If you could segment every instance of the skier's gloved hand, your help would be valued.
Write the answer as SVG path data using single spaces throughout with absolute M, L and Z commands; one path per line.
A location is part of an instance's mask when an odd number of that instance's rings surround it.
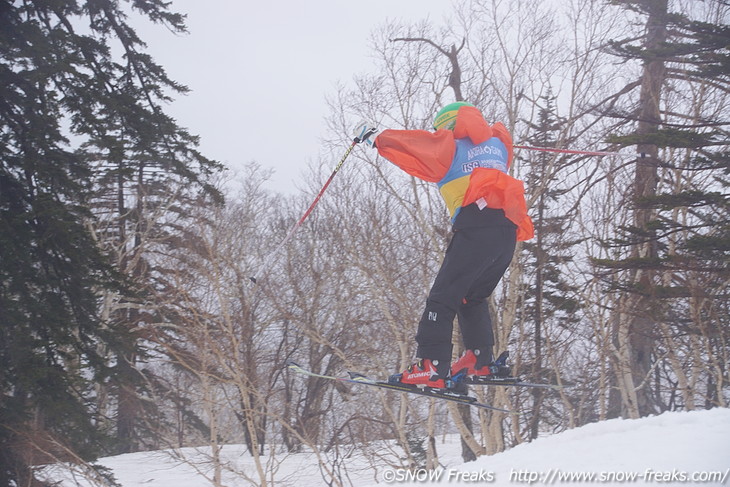
M 365 142 L 371 147 L 375 147 L 375 140 L 378 129 L 376 128 L 374 123 L 366 122 L 361 122 L 357 127 L 354 132 L 355 137 L 354 140 L 357 143 Z

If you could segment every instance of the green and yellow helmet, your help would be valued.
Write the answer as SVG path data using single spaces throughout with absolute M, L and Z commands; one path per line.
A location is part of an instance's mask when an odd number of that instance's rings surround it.
M 444 129 L 453 130 L 458 109 L 464 106 L 473 106 L 472 104 L 461 101 L 458 102 L 450 103 L 442 108 L 436 115 L 433 122 L 433 126 L 435 130 Z

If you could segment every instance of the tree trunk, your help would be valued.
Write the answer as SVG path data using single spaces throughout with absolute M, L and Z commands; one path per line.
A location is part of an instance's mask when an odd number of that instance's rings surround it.
M 639 290 L 635 299 L 631 299 L 629 312 L 631 317 L 628 339 L 632 380 L 635 390 L 638 412 L 641 417 L 656 412 L 654 399 L 649 384 L 658 315 L 656 297 L 652 296 L 657 274 L 651 267 L 658 255 L 655 231 L 651 230 L 651 223 L 655 218 L 654 210 L 643 205 L 641 201 L 656 195 L 658 180 L 658 146 L 645 142 L 638 145 L 637 149 L 640 155 L 635 168 L 634 191 L 634 226 L 640 233 L 632 251 L 632 256 L 648 263 L 645 267 L 636 270 L 632 280 Z M 658 130 L 661 122 L 660 101 L 666 71 L 664 60 L 654 58 L 645 62 L 642 74 L 637 135 L 642 139 Z M 667 40 L 667 0 L 648 2 L 647 34 L 644 48 L 648 51 L 656 50 Z

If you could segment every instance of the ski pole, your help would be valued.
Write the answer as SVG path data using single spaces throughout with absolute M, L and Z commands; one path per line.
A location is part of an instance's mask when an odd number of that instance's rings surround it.
M 311 213 L 334 178 L 343 165 L 345 161 L 357 144 L 365 140 L 375 132 L 373 131 L 363 133 L 359 136 L 355 137 L 350 145 L 313 201 L 309 207 L 302 216 L 293 226 L 282 241 L 278 245 L 264 260 L 258 271 L 265 268 L 271 258 L 276 256 L 307 218 Z M 254 283 L 257 283 L 257 274 L 248 278 Z
M 563 149 L 540 147 L 536 147 L 521 145 L 514 145 L 513 147 L 516 149 L 522 149 L 539 151 L 559 153 L 574 154 L 586 155 L 601 156 L 627 156 L 636 157 L 633 155 L 627 154 L 623 154 L 616 152 L 587 151 L 567 149 Z

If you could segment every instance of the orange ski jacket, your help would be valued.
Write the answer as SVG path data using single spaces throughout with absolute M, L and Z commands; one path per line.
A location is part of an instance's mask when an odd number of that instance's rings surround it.
M 453 130 L 442 129 L 432 133 L 424 130 L 385 130 L 375 139 L 375 146 L 380 154 L 412 176 L 437 184 L 449 211 L 453 222 L 462 207 L 474 203 L 494 209 L 502 209 L 506 217 L 517 226 L 517 239 L 521 241 L 528 240 L 534 236 L 534 226 L 527 212 L 523 183 L 507 173 L 513 157 L 512 138 L 504 125 L 499 122 L 491 126 L 485 121 L 480 111 L 474 107 L 464 106 L 459 109 Z

